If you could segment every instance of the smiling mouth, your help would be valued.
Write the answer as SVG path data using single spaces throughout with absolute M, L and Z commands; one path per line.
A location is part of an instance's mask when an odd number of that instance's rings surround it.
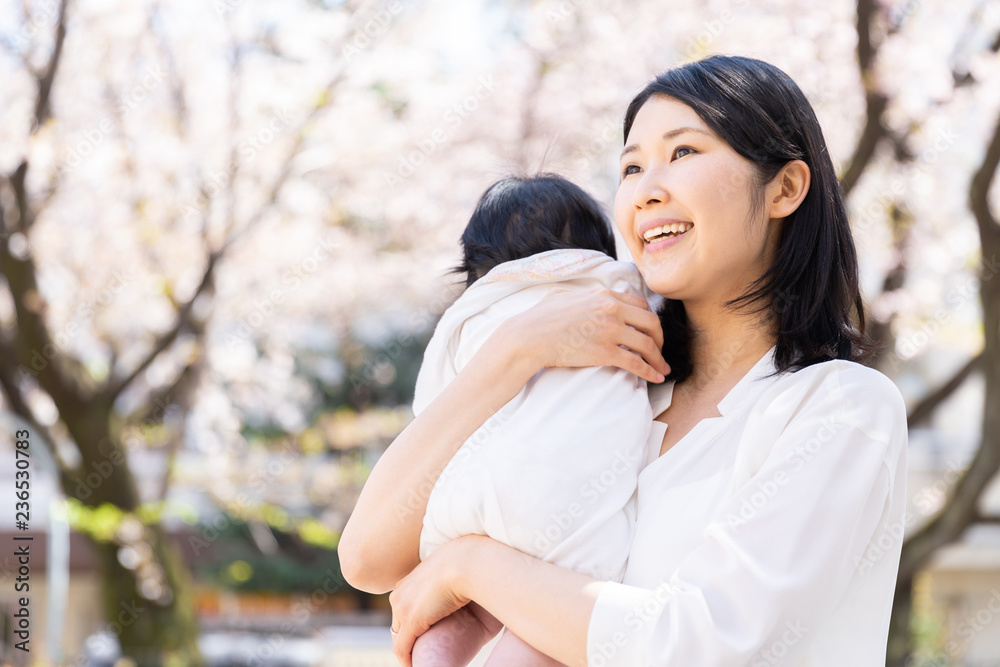
M 693 227 L 693 223 L 673 223 L 659 227 L 652 228 L 643 233 L 643 237 L 644 243 L 648 245 L 654 242 L 668 238 L 679 236 L 687 232 Z

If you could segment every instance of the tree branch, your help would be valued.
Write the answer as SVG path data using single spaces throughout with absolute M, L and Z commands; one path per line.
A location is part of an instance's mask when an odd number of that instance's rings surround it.
M 10 235 L 5 235 L 0 241 L 0 270 L 4 275 L 14 303 L 17 323 L 16 332 L 11 343 L 11 357 L 31 371 L 39 385 L 47 392 L 58 405 L 77 405 L 88 400 L 92 391 L 84 385 L 85 375 L 80 372 L 79 364 L 64 355 L 54 343 L 45 324 L 47 305 L 38 288 L 36 266 L 30 252 L 15 257 L 10 250 Z M 21 225 L 30 208 L 26 194 L 23 190 L 23 179 L 9 181 L 15 190 L 15 197 L 21 210 Z M 3 206 L 0 199 L 0 233 L 6 234 L 7 228 Z
M 228 249 L 261 220 L 264 214 L 276 201 L 281 189 L 291 174 L 295 159 L 306 136 L 305 130 L 315 117 L 329 105 L 334 91 L 347 74 L 347 68 L 342 68 L 337 74 L 330 79 L 318 96 L 318 100 L 312 108 L 294 131 L 295 138 L 279 173 L 272 184 L 263 203 L 255 208 L 253 213 L 243 228 L 230 234 L 220 251 Z
M 123 420 L 128 424 L 154 424 L 162 420 L 169 407 L 175 404 L 183 403 L 183 398 L 194 389 L 199 364 L 201 360 L 201 351 L 197 357 L 186 364 L 173 382 L 157 389 L 150 394 L 142 404 L 126 416 Z
M 18 212 L 18 216 L 17 229 L 11 231 L 18 231 L 27 234 L 34 222 L 34 213 L 29 204 L 25 183 L 28 168 L 28 164 L 26 160 L 22 160 L 18 166 L 7 180 L 10 184 L 13 191 Z
M 50 116 L 50 97 L 61 56 L 66 33 L 66 13 L 68 0 L 60 0 L 59 11 L 55 35 L 55 44 L 44 72 L 37 78 L 38 90 L 34 111 L 35 122 L 32 130 L 33 134 Z
M 14 363 L 15 352 L 9 342 L 4 337 L 0 337 L 0 386 L 11 410 L 34 427 L 42 428 L 35 420 L 18 386 L 17 379 L 17 370 Z
M 891 225 L 895 255 L 895 261 L 884 276 L 880 297 L 900 289 L 904 286 L 907 274 L 907 255 L 912 227 L 912 214 L 899 202 L 893 202 L 889 218 Z M 896 313 L 894 308 L 892 313 L 881 313 L 883 319 L 871 318 L 869 335 L 878 345 L 876 356 L 871 362 L 872 367 L 880 367 L 886 356 L 894 350 L 895 336 L 892 330 L 891 323 Z
M 865 124 L 852 156 L 840 180 L 845 199 L 857 183 L 874 154 L 879 143 L 889 135 L 883 121 L 883 115 L 888 103 L 888 98 L 877 89 L 874 79 L 874 64 L 878 51 L 878 46 L 872 40 L 871 27 L 877 8 L 875 0 L 857 0 L 858 61 L 862 83 L 866 92 L 866 117 Z
M 995 409 L 1000 402 L 1000 284 L 993 272 L 984 269 L 980 276 L 980 293 L 982 302 L 985 337 L 982 361 L 986 377 L 986 390 L 981 444 L 968 468 L 955 485 L 948 503 L 931 521 L 904 542 L 899 571 L 899 581 L 909 581 L 935 550 L 958 539 L 978 513 L 977 505 L 984 490 L 1000 470 L 1000 413 Z M 983 258 L 995 262 L 995 254 L 1000 251 L 1000 231 L 990 210 L 986 197 L 1000 161 L 1000 118 L 997 124 L 982 163 L 970 181 L 969 192 L 969 205 L 973 210 L 979 227 Z
M 11 411 L 25 421 L 33 430 L 41 435 L 44 442 L 56 443 L 50 431 L 35 420 L 33 413 L 24 398 L 18 385 L 17 372 L 14 361 L 14 351 L 9 342 L 0 334 L 0 390 L 3 394 Z M 66 486 L 72 475 L 78 476 L 78 472 L 69 468 L 55 450 L 50 452 L 59 467 L 59 473 L 63 484 L 62 488 L 70 488 Z
M 192 312 L 196 301 L 210 286 L 214 278 L 214 272 L 219 260 L 228 246 L 210 253 L 200 282 L 192 296 L 177 310 L 173 324 L 168 330 L 159 337 L 142 361 L 126 376 L 117 381 L 112 381 L 106 390 L 106 395 L 111 403 L 142 373 L 148 368 L 159 355 L 172 345 L 182 331 L 191 325 Z
M 972 358 L 947 380 L 936 389 L 928 394 L 911 409 L 907 417 L 908 428 L 912 428 L 928 418 L 935 410 L 942 403 L 954 393 L 974 371 L 982 367 L 983 353 L 980 353 Z
M 1000 235 L 1000 228 L 989 207 L 988 196 L 990 187 L 1000 162 L 1000 120 L 999 118 L 988 146 L 983 161 L 979 168 L 975 173 L 970 184 L 969 205 L 976 219 L 982 237 L 988 242 L 993 240 Z M 986 257 L 987 248 L 983 247 L 983 256 Z
M 187 133 L 189 115 L 184 84 L 179 74 L 175 59 L 166 33 L 166 29 L 162 22 L 160 5 L 157 1 L 151 8 L 148 22 L 151 31 L 156 35 L 159 47 L 166 62 L 172 101 L 179 133 L 184 137 Z
M 178 309 L 174 322 L 170 329 L 160 336 L 144 359 L 124 378 L 110 383 L 105 394 L 112 403 L 137 377 L 149 367 L 159 354 L 163 352 L 175 341 L 182 330 L 191 325 L 191 315 L 195 301 L 209 288 L 213 280 L 216 265 L 225 253 L 248 231 L 263 217 L 264 212 L 274 204 L 281 189 L 291 173 L 294 160 L 304 140 L 305 134 L 303 130 L 330 102 L 333 92 L 346 75 L 347 69 L 343 68 L 327 83 L 314 107 L 310 110 L 297 129 L 292 147 L 268 193 L 264 203 L 257 208 L 241 230 L 228 233 L 226 239 L 218 249 L 209 253 L 208 261 L 197 289 L 187 302 Z

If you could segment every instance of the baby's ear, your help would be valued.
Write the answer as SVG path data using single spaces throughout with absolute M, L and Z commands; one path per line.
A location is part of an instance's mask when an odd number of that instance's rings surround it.
M 797 209 L 808 193 L 811 181 L 811 174 L 808 166 L 803 160 L 794 160 L 787 163 L 767 186 L 767 192 L 769 207 L 769 217 L 773 219 L 785 218 L 793 213 Z

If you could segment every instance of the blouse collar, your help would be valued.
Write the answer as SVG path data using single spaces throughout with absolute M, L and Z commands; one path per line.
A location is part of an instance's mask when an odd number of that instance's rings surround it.
M 774 363 L 775 346 L 772 346 L 717 405 L 720 415 L 724 416 L 737 408 L 747 400 L 756 396 L 778 377 Z M 654 418 L 663 412 L 671 403 L 673 389 L 675 382 L 670 381 L 660 384 L 648 384 L 648 393 Z

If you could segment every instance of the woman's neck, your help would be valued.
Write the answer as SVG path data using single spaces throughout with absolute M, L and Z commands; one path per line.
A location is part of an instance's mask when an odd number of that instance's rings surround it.
M 761 315 L 746 314 L 727 308 L 691 308 L 685 304 L 687 314 L 693 333 L 691 344 L 692 374 L 688 380 L 692 387 L 704 387 L 717 382 L 729 384 L 731 380 L 742 378 L 764 355 L 777 341 L 774 322 L 767 323 Z

